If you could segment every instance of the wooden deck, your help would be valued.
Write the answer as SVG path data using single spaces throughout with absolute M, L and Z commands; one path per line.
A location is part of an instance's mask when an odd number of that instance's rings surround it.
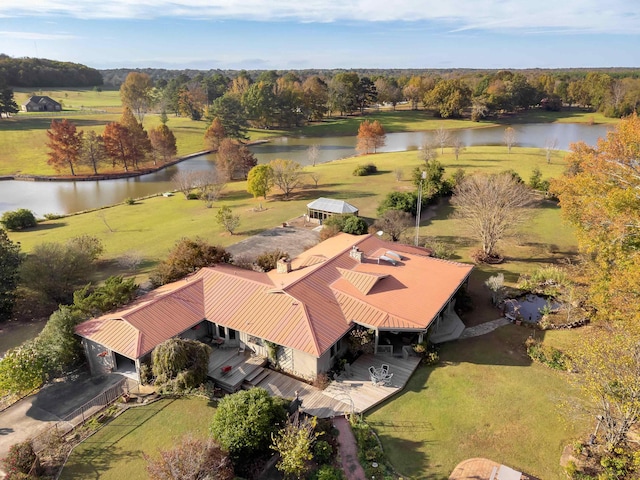
M 271 371 L 255 385 L 266 389 L 273 395 L 291 399 L 295 398 L 297 391 L 302 403 L 302 409 L 307 413 L 321 418 L 325 418 L 342 415 L 348 412 L 363 413 L 403 389 L 406 383 L 421 361 L 418 357 L 410 357 L 406 359 L 389 356 L 381 356 L 365 355 L 358 358 L 351 366 L 351 375 L 348 377 L 343 374 L 338 380 L 332 382 L 324 391 L 305 383 L 277 372 Z M 394 373 L 391 383 L 387 386 L 374 386 L 370 379 L 368 367 L 380 368 L 382 364 L 388 364 L 390 373 Z
M 208 372 L 208 376 L 214 380 L 216 384 L 226 391 L 232 393 L 238 391 L 241 387 L 246 378 L 250 376 L 263 367 L 267 362 L 266 358 L 259 356 L 253 356 L 248 352 L 239 353 L 237 349 L 224 349 L 214 348 L 209 359 Z M 223 373 L 222 368 L 226 366 L 232 367 L 227 373 Z
M 323 391 L 324 395 L 353 404 L 353 411 L 360 413 L 367 411 L 403 389 L 409 379 L 420 363 L 420 358 L 413 356 L 406 358 L 387 356 L 362 355 L 350 366 L 351 376 L 344 371 L 339 378 L 331 383 L 329 387 Z M 384 364 L 389 365 L 389 372 L 394 374 L 388 386 L 379 385 L 375 387 L 370 380 L 369 367 L 380 368 Z

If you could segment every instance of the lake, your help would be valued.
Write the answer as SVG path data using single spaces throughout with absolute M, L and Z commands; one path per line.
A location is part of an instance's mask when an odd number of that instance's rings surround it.
M 195 157 L 155 173 L 133 178 L 98 181 L 33 182 L 17 181 L 0 181 L 0 213 L 21 208 L 31 209 L 39 218 L 48 213 L 65 214 L 123 202 L 127 197 L 137 198 L 175 189 L 170 178 L 177 172 L 183 170 L 206 170 L 215 168 L 214 154 Z M 319 147 L 319 162 L 326 162 L 355 155 L 356 136 L 340 136 L 336 137 L 284 137 L 251 147 L 259 162 L 264 163 L 276 158 L 287 158 L 305 165 L 310 163 L 307 156 L 307 148 L 316 143 Z M 518 146 L 544 148 L 549 139 L 557 139 L 557 149 L 568 150 L 570 143 L 581 140 L 593 146 L 599 137 L 605 136 L 610 127 L 606 125 L 564 124 L 529 124 L 515 126 Z M 466 146 L 503 144 L 504 126 L 496 127 L 462 129 L 450 132 L 459 136 Z M 379 152 L 392 152 L 418 149 L 423 142 L 425 133 L 420 132 L 387 133 L 386 144 Z

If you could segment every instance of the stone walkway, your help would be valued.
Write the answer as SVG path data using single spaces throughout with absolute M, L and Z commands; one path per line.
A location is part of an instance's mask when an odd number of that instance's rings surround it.
M 487 334 L 502 326 L 509 324 L 509 320 L 503 317 L 495 320 L 491 321 L 472 327 L 466 328 L 462 333 L 459 338 L 460 339 L 470 338 Z
M 358 460 L 358 451 L 356 441 L 348 421 L 342 416 L 333 419 L 335 428 L 339 431 L 338 441 L 339 447 L 339 453 L 342 469 L 348 480 L 367 480 L 363 469 Z

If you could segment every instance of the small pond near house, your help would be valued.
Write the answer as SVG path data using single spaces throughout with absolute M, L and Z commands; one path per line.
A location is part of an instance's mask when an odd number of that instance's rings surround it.
M 555 311 L 561 306 L 558 302 L 546 297 L 534 294 L 528 294 L 517 298 L 505 300 L 505 315 L 510 314 L 514 316 L 514 318 L 521 317 L 523 321 L 536 323 L 542 318 L 543 314 L 541 311 L 548 305 L 548 307 L 551 311 Z

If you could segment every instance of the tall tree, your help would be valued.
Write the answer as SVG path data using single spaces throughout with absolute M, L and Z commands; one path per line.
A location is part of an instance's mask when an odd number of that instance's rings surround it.
M 13 114 L 18 113 L 19 109 L 17 103 L 15 102 L 13 90 L 4 84 L 0 78 L 0 119 L 4 116 L 8 117 Z
M 528 217 L 529 209 L 534 200 L 532 193 L 527 186 L 514 180 L 509 173 L 497 175 L 482 175 L 478 174 L 464 178 L 462 182 L 456 186 L 451 202 L 456 207 L 455 215 L 463 221 L 469 234 L 481 241 L 481 250 L 477 260 L 488 261 L 498 256 L 497 249 L 498 242 L 514 232 L 517 226 L 525 222 Z
M 280 189 L 284 195 L 285 199 L 288 199 L 291 193 L 302 185 L 302 166 L 297 162 L 287 159 L 275 159 L 270 162 L 269 165 L 272 171 L 272 177 L 274 185 Z
M 346 113 L 350 113 L 356 110 L 358 106 L 358 99 L 359 77 L 357 73 L 353 72 L 342 72 L 334 76 L 329 83 L 329 104 L 331 111 L 338 112 L 342 115 Z
M 327 112 L 328 94 L 328 86 L 319 76 L 310 76 L 302 83 L 303 99 L 305 107 L 305 112 L 309 120 L 321 120 Z
M 270 128 L 274 123 L 276 114 L 277 100 L 274 90 L 274 84 L 264 81 L 259 81 L 249 86 L 242 96 L 242 103 L 252 124 L 260 128 Z
M 20 252 L 20 244 L 12 242 L 7 235 L 4 229 L 0 229 L 0 322 L 5 321 L 10 319 L 12 314 L 15 301 L 15 294 L 19 277 L 19 268 L 23 258 Z
M 371 122 L 365 120 L 360 123 L 357 138 L 357 143 L 356 150 L 365 154 L 376 153 L 377 149 L 385 145 L 386 134 L 383 127 L 378 120 Z
M 139 169 L 139 164 L 145 160 L 147 155 L 152 152 L 152 146 L 147 133 L 144 129 L 141 123 L 139 123 L 129 108 L 125 106 L 120 122 L 121 125 L 128 130 L 129 134 L 126 138 L 128 139 L 128 149 L 135 168 Z
M 261 164 L 255 166 L 249 171 L 247 181 L 247 190 L 256 198 L 261 195 L 265 200 L 273 185 L 273 173 L 269 164 Z
M 75 176 L 75 167 L 77 166 L 80 156 L 80 152 L 82 144 L 82 132 L 77 130 L 75 124 L 65 119 L 61 121 L 52 120 L 50 129 L 47 131 L 48 141 L 47 145 L 49 149 L 48 156 L 48 164 L 52 166 L 59 172 L 64 166 L 70 168 L 71 174 Z
M 585 277 L 589 279 L 590 293 L 589 300 L 599 318 L 629 324 L 631 320 L 640 318 L 640 299 L 638 295 L 640 288 L 640 211 L 640 167 L 638 163 L 640 156 L 640 120 L 636 114 L 619 123 L 615 131 L 611 132 L 593 148 L 581 142 L 571 146 L 571 152 L 567 157 L 568 167 L 564 176 L 552 182 L 551 191 L 559 197 L 563 216 L 575 227 L 580 249 L 584 254 Z
M 450 137 L 450 131 L 441 126 L 435 130 L 434 134 L 434 138 L 436 142 L 437 142 L 441 149 L 441 154 L 444 154 L 444 147 L 449 145 Z
M 228 138 L 226 138 L 221 141 L 216 157 L 216 165 L 220 173 L 227 181 L 235 179 L 239 177 L 245 178 L 248 173 L 258 162 L 248 148 Z
M 209 110 L 209 119 L 218 118 L 222 124 L 226 135 L 231 138 L 239 140 L 244 140 L 248 139 L 247 134 L 247 114 L 241 102 L 237 96 L 226 94 L 215 100 Z
M 145 116 L 153 102 L 153 83 L 149 75 L 145 73 L 134 72 L 130 72 L 120 87 L 120 95 L 123 106 L 130 108 L 134 112 L 140 123 L 142 123 Z
M 410 213 L 401 210 L 391 209 L 387 209 L 374 223 L 374 228 L 380 230 L 385 234 L 390 236 L 391 240 L 395 242 L 399 240 L 401 235 L 414 224 L 413 217 Z
M 119 162 L 127 173 L 134 161 L 133 156 L 133 151 L 131 147 L 131 132 L 124 126 L 120 123 L 116 122 L 112 122 L 106 125 L 103 135 L 104 146 L 108 156 L 112 159 L 112 166 L 114 169 Z
M 207 129 L 205 133 L 204 138 L 205 146 L 214 152 L 216 152 L 218 149 L 222 140 L 226 137 L 225 130 L 220 119 L 216 117 L 212 121 L 210 125 Z
M 510 155 L 512 147 L 516 144 L 517 140 L 517 135 L 515 129 L 512 127 L 506 127 L 504 133 L 503 137 L 503 141 L 507 147 L 508 148 L 508 152 Z
M 440 80 L 425 96 L 425 104 L 429 105 L 435 108 L 439 116 L 443 118 L 456 118 L 461 116 L 464 109 L 471 105 L 471 90 L 462 79 L 449 79 L 445 80 Z
M 90 166 L 96 175 L 98 174 L 98 167 L 106 161 L 107 156 L 102 137 L 93 131 L 88 131 L 83 136 L 79 159 L 79 163 Z
M 177 152 L 176 139 L 173 133 L 166 125 L 163 124 L 155 128 L 154 128 L 149 131 L 149 138 L 154 155 L 154 165 L 155 161 L 156 155 L 161 157 L 165 163 L 171 160 L 176 156 Z

